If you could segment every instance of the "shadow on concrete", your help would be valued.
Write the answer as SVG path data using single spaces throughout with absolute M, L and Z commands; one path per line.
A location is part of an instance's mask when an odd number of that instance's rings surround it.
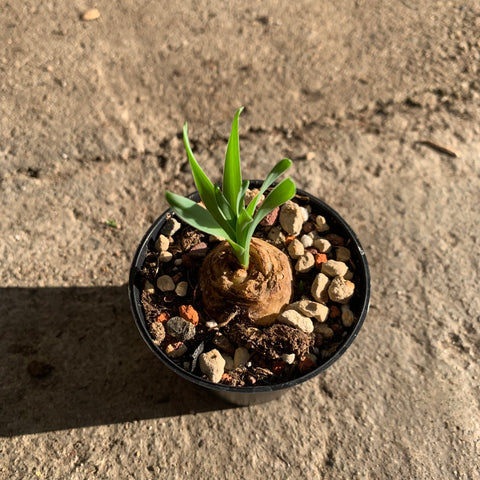
M 230 405 L 180 378 L 161 364 L 144 343 L 132 319 L 125 285 L 120 287 L 24 288 L 0 288 L 0 436 L 8 436 L 171 416 L 229 408 Z

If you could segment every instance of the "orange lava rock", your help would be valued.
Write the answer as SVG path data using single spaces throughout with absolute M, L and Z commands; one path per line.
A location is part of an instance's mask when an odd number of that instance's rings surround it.
M 322 264 L 327 262 L 327 258 L 326 254 L 322 253 L 317 253 L 315 256 L 315 266 L 317 269 L 321 269 L 322 268 Z
M 194 309 L 192 305 L 181 305 L 179 308 L 179 313 L 182 318 L 190 322 L 194 325 L 198 325 L 199 321 L 199 317 L 198 312 Z
M 312 359 L 307 357 L 302 357 L 299 362 L 298 366 L 301 373 L 306 373 L 310 371 L 314 368 L 314 363 Z
M 221 382 L 226 383 L 231 383 L 233 379 L 231 375 L 227 373 L 224 373 L 221 378 Z
M 165 323 L 170 319 L 170 315 L 166 312 L 162 312 L 156 319 L 156 322 Z
M 287 245 L 293 241 L 296 237 L 295 235 L 290 235 L 285 237 L 285 245 Z

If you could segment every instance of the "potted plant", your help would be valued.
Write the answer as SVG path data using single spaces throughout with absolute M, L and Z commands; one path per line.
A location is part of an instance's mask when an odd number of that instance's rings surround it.
M 237 404 L 257 403 L 277 397 L 287 389 L 317 375 L 337 360 L 356 337 L 368 310 L 370 291 L 370 278 L 365 254 L 355 234 L 338 213 L 316 197 L 297 189 L 290 178 L 274 183 L 293 164 L 288 158 L 278 162 L 263 182 L 242 180 L 240 162 L 238 125 L 241 108 L 235 114 L 226 153 L 222 186 L 213 184 L 199 166 L 190 147 L 186 123 L 183 134 L 187 155 L 198 191 L 186 198 L 166 191 L 166 198 L 171 208 L 156 220 L 147 232 L 136 251 L 130 272 L 129 293 L 133 314 L 143 338 L 158 357 L 181 376 Z

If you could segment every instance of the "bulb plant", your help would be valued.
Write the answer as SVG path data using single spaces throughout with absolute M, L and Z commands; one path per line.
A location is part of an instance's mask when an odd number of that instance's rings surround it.
M 194 227 L 208 234 L 224 238 L 229 244 L 232 252 L 241 267 L 247 269 L 249 265 L 251 241 L 256 228 L 263 218 L 276 208 L 292 198 L 295 194 L 296 188 L 292 179 L 286 178 L 273 188 L 260 205 L 261 197 L 267 190 L 292 164 L 291 160 L 285 158 L 277 163 L 268 174 L 259 191 L 249 203 L 245 206 L 245 197 L 249 184 L 248 180 L 242 181 L 240 157 L 238 123 L 243 106 L 235 114 L 227 147 L 224 165 L 222 189 L 211 181 L 201 168 L 195 158 L 191 149 L 188 137 L 187 122 L 183 126 L 183 139 L 194 180 L 204 207 L 189 199 L 168 191 L 166 193 L 166 198 L 173 211 L 184 221 Z

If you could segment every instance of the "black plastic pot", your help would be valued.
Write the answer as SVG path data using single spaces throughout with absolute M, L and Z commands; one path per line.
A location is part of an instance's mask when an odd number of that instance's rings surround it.
M 355 273 L 355 295 L 350 303 L 350 307 L 358 320 L 353 329 L 333 356 L 312 371 L 298 378 L 284 383 L 266 386 L 235 387 L 226 385 L 213 383 L 183 369 L 176 364 L 158 347 L 152 341 L 141 302 L 141 279 L 139 274 L 142 268 L 146 255 L 149 243 L 157 238 L 166 220 L 167 215 L 173 213 L 169 209 L 157 219 L 148 230 L 139 245 L 133 259 L 129 280 L 129 297 L 134 318 L 141 335 L 154 354 L 169 368 L 185 379 L 213 393 L 227 401 L 239 405 L 246 405 L 266 402 L 278 398 L 289 389 L 313 378 L 325 370 L 338 360 L 353 342 L 361 328 L 368 311 L 370 298 L 370 275 L 367 260 L 363 249 L 354 232 L 340 215 L 321 200 L 304 191 L 297 189 L 297 195 L 308 197 L 311 205 L 315 212 L 325 217 L 332 231 L 350 241 L 349 247 L 352 260 L 356 268 Z M 262 182 L 258 181 L 251 181 L 251 188 L 259 188 Z M 200 200 L 196 191 L 189 197 L 195 200 Z

